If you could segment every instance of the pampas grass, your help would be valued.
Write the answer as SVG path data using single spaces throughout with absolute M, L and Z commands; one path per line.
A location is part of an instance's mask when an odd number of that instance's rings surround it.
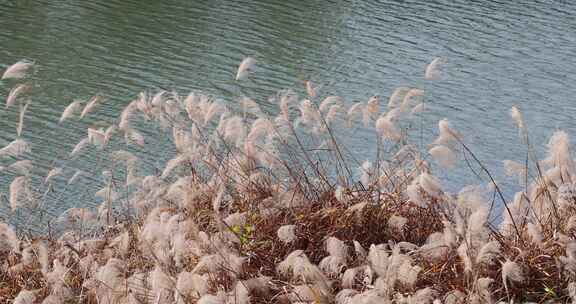
M 20 60 L 7 68 L 0 79 L 2 80 L 7 79 L 20 79 L 25 77 L 30 73 L 34 66 L 34 62 L 32 62 L 25 60 Z
M 0 149 L 0 157 L 7 157 L 5 156 L 17 157 L 25 153 L 31 153 L 31 148 L 29 143 L 22 139 L 16 139 L 9 144 L 3 148 Z
M 295 241 L 296 239 L 295 230 L 296 226 L 294 225 L 285 225 L 277 229 L 277 235 L 280 240 L 285 243 L 290 243 Z
M 30 84 L 24 83 L 23 84 L 19 84 L 12 88 L 6 100 L 6 108 L 10 108 L 12 106 L 16 104 L 21 94 L 22 95 L 28 93 L 31 89 L 32 88 Z
M 33 162 L 30 160 L 21 160 L 13 163 L 7 167 L 7 170 L 11 171 L 19 175 L 29 175 L 33 167 Z
M 509 282 L 515 282 L 520 283 L 524 281 L 524 276 L 520 265 L 519 265 L 515 262 L 508 260 L 506 260 L 502 265 L 502 280 L 507 293 L 508 291 Z
M 69 104 L 62 113 L 62 114 L 60 118 L 59 123 L 61 123 L 65 120 L 70 118 L 77 112 L 82 108 L 82 102 L 78 100 L 76 100 Z
M 24 118 L 28 107 L 30 103 L 26 103 L 26 104 L 20 107 L 19 120 L 17 128 L 17 135 L 20 137 L 22 133 L 24 126 Z
M 51 179 L 61 174 L 62 174 L 63 170 L 64 169 L 60 168 L 56 167 L 56 168 L 51 169 L 47 174 L 44 180 L 44 182 L 45 184 L 50 182 Z
M 10 206 L 13 211 L 17 209 L 25 204 L 28 193 L 29 182 L 29 178 L 25 176 L 19 176 L 14 179 L 10 184 L 10 191 L 9 200 Z
M 438 122 L 439 136 L 434 140 L 433 144 L 438 145 L 447 145 L 453 142 L 458 135 L 457 136 L 458 133 L 454 130 L 452 128 L 449 122 L 447 118 L 443 119 Z
M 434 59 L 426 66 L 426 67 L 424 76 L 426 80 L 437 80 L 441 78 L 441 71 L 442 65 L 443 65 L 448 61 L 444 58 L 438 57 Z
M 72 157 L 77 156 L 80 152 L 82 150 L 90 144 L 90 137 L 86 137 L 84 138 L 78 142 L 70 153 L 70 157 Z
M 93 111 L 102 100 L 103 99 L 100 95 L 96 95 L 92 97 L 84 107 L 80 115 L 80 118 L 84 118 L 87 114 Z
M 453 167 L 456 161 L 456 156 L 454 152 L 449 148 L 445 146 L 439 145 L 432 148 L 428 151 L 429 153 L 442 167 L 449 168 Z
M 87 131 L 65 160 L 56 158 L 45 176 L 37 176 L 29 143 L 19 137 L 1 149 L 2 173 L 13 175 L 7 200 L 11 210 L 36 219 L 34 211 L 49 223 L 47 233 L 35 234 L 0 222 L 0 253 L 3 263 L 0 273 L 0 299 L 15 303 L 329 303 L 494 303 L 498 301 L 565 301 L 576 295 L 576 219 L 574 177 L 576 173 L 569 135 L 559 129 L 552 135 L 544 161 L 531 154 L 527 164 L 510 161 L 504 163 L 507 173 L 523 178 L 524 189 L 509 203 L 485 166 L 476 157 L 464 134 L 459 134 L 445 118 L 438 123 L 438 137 L 428 146 L 414 138 L 415 128 L 434 127 L 414 123 L 414 116 L 424 105 L 424 91 L 417 87 L 402 87 L 392 91 L 384 109 L 377 94 L 363 102 L 351 103 L 335 95 L 324 96 L 317 86 L 307 81 L 304 97 L 286 89 L 272 96 L 266 114 L 250 96 L 232 99 L 241 102 L 232 104 L 197 91 L 181 97 L 177 92 L 142 92 L 114 119 L 101 124 L 84 127 Z M 492 187 L 468 186 L 453 194 L 436 173 L 438 163 L 450 175 L 459 155 L 484 169 Z M 380 148 L 373 157 L 343 146 L 339 137 L 359 129 L 377 138 Z M 66 192 L 81 193 L 77 201 L 96 200 L 95 206 L 73 207 L 52 218 L 41 208 L 58 204 Z M 153 170 L 139 155 L 157 143 L 158 135 L 168 138 L 173 145 L 164 148 L 162 160 Z M 82 168 L 74 160 L 92 145 L 99 162 L 92 168 Z M 529 143 L 526 123 L 517 108 L 511 112 L 515 124 L 522 129 L 521 143 Z M 74 100 L 59 117 L 61 123 L 79 114 L 82 103 Z M 255 64 L 247 58 L 239 67 L 236 80 L 245 79 Z M 101 98 L 96 96 L 80 111 L 81 119 L 94 111 Z M 438 62 L 432 62 L 427 79 L 437 79 Z M 499 196 L 504 210 L 499 216 L 493 197 Z M 85 184 L 97 184 L 98 192 L 86 194 Z M 12 93 L 10 105 L 20 102 L 22 95 Z M 16 131 L 21 134 L 23 113 Z
M 242 80 L 252 72 L 256 64 L 256 60 L 254 58 L 250 57 L 245 57 L 247 58 L 243 59 L 238 68 L 235 78 L 235 80 Z
M 511 117 L 514 121 L 519 130 L 523 130 L 525 128 L 523 116 L 517 106 L 513 106 L 510 111 L 510 115 Z

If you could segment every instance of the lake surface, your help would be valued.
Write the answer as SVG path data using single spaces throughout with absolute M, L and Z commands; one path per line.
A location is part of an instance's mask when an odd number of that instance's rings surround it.
M 566 1 L 349 1 L 330 0 L 287 1 L 115 0 L 69 1 L 0 0 L 0 70 L 23 58 L 35 60 L 39 70 L 33 77 L 36 92 L 27 114 L 23 137 L 32 142 L 38 174 L 43 176 L 54 165 L 67 164 L 65 176 L 71 176 L 74 167 L 87 169 L 98 167 L 100 159 L 93 153 L 69 162 L 63 161 L 78 141 L 85 136 L 87 126 L 114 120 L 122 108 L 144 89 L 173 89 L 183 94 L 193 89 L 213 93 L 234 104 L 240 88 L 233 80 L 238 63 L 247 55 L 258 59 L 257 73 L 242 87 L 271 114 L 278 110 L 265 99 L 280 89 L 291 88 L 301 90 L 304 81 L 310 79 L 322 86 L 322 93 L 341 95 L 349 105 L 377 94 L 387 97 L 397 86 L 415 86 L 426 90 L 426 100 L 430 106 L 426 112 L 424 136 L 427 140 L 437 134 L 436 121 L 445 117 L 461 132 L 478 156 L 504 185 L 509 185 L 506 196 L 512 196 L 514 179 L 504 177 L 501 161 L 507 159 L 522 161 L 526 151 L 508 114 L 510 107 L 515 103 L 523 110 L 535 146 L 541 146 L 555 129 L 561 128 L 576 136 L 576 4 Z M 109 100 L 85 120 L 57 124 L 61 112 L 73 99 L 87 99 L 99 92 Z M 47 209 L 54 215 L 72 206 L 95 206 L 94 195 L 78 193 L 72 188 L 63 195 L 56 195 Z M 17 108 L 5 109 L 0 111 L 0 147 L 13 140 L 18 119 Z M 437 170 L 451 189 L 478 181 L 465 165 L 452 171 Z M 437 56 L 448 58 L 443 80 L 430 82 L 423 79 L 424 67 Z M 374 147 L 374 135 L 361 131 L 345 141 L 360 155 Z M 0 217 L 22 225 L 30 225 L 30 217 L 20 212 L 10 213 L 5 198 L 0 211 Z M 169 152 L 149 147 L 145 159 L 152 166 L 161 167 Z M 0 191 L 6 192 L 13 176 L 0 172 Z M 0 82 L 0 97 L 4 99 L 14 82 Z M 82 181 L 86 187 L 101 187 L 95 178 Z

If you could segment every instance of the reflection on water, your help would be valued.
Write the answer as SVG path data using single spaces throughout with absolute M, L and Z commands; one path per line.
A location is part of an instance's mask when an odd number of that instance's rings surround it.
M 563 128 L 575 134 L 576 58 L 576 6 L 569 2 L 523 1 L 318 1 L 189 1 L 183 0 L 161 1 L 112 0 L 100 1 L 51 1 L 14 0 L 0 2 L 0 69 L 22 58 L 35 59 L 40 69 L 34 77 L 35 89 L 33 103 L 28 113 L 24 137 L 36 144 L 37 174 L 44 174 L 54 164 L 58 164 L 84 135 L 87 125 L 113 121 L 119 111 L 141 91 L 148 88 L 175 90 L 184 93 L 190 90 L 200 90 L 218 95 L 234 104 L 241 93 L 254 96 L 266 111 L 276 112 L 266 98 L 279 89 L 301 88 L 304 80 L 311 79 L 322 85 L 322 93 L 340 95 L 350 104 L 377 94 L 388 96 L 396 86 L 404 85 L 425 88 L 430 106 L 426 117 L 424 137 L 429 138 L 435 133 L 434 122 L 446 116 L 465 135 L 482 160 L 503 180 L 500 159 L 517 159 L 524 153 L 507 113 L 512 104 L 518 104 L 524 111 L 534 142 L 544 141 L 555 127 Z M 60 126 L 57 122 L 61 112 L 74 98 L 86 99 L 99 92 L 109 100 L 86 121 L 73 121 Z M 236 66 L 245 55 L 254 56 L 259 62 L 257 72 L 251 81 L 240 85 L 232 81 Z M 424 66 L 435 56 L 447 57 L 449 62 L 444 80 L 437 82 L 424 82 L 423 75 Z M 14 139 L 17 120 L 16 110 L 2 110 L 0 114 L 0 146 Z M 375 143 L 372 135 L 358 129 L 358 135 L 344 140 L 360 154 L 370 155 Z M 50 209 L 53 214 L 73 205 L 94 205 L 94 197 L 85 193 L 80 201 L 59 197 Z M 476 182 L 465 167 L 446 177 L 451 185 Z M 71 162 L 70 166 L 88 168 L 97 166 L 101 161 L 93 152 Z M 149 165 L 159 167 L 170 153 L 160 150 L 146 158 Z M 13 82 L 0 82 L 0 96 L 6 96 Z M 5 174 L 0 177 L 4 191 L 12 177 Z M 156 135 L 156 130 L 143 130 Z M 6 208 L 1 213 L 10 216 Z

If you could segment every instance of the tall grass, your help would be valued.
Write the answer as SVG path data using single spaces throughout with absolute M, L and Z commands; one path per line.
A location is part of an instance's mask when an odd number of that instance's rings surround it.
M 93 148 L 105 162 L 104 187 L 94 194 L 102 201 L 98 209 L 72 208 L 50 223 L 64 225 L 59 234 L 26 235 L 6 224 L 0 224 L 0 300 L 4 303 L 426 303 L 485 303 L 534 301 L 570 302 L 576 300 L 576 208 L 575 169 L 567 133 L 556 131 L 548 144 L 548 157 L 542 161 L 535 157 L 520 110 L 514 106 L 511 115 L 520 131 L 519 141 L 526 145 L 529 152 L 524 164 L 506 160 L 506 169 L 526 187 L 510 202 L 460 133 L 445 118 L 438 123 L 438 137 L 422 152 L 409 134 L 411 123 L 422 111 L 425 92 L 418 88 L 398 88 L 384 104 L 378 95 L 349 107 L 339 96 L 325 96 L 313 83 L 306 82 L 307 96 L 299 97 L 292 90 L 281 91 L 270 99 L 280 109 L 276 115 L 266 115 L 255 102 L 243 96 L 239 111 L 215 98 L 195 91 L 184 97 L 174 92 L 143 92 L 122 111 L 117 119 L 104 127 L 87 127 L 86 135 L 69 154 L 75 157 Z M 7 97 L 7 106 L 19 104 L 22 110 L 16 140 L 0 150 L 4 170 L 16 175 L 8 190 L 11 209 L 40 208 L 50 203 L 53 179 L 67 175 L 69 188 L 86 172 L 55 165 L 46 176 L 31 175 L 31 162 L 21 157 L 32 153 L 30 144 L 20 137 L 27 101 L 20 93 L 23 81 Z M 156 138 L 146 138 L 134 125 L 143 121 L 158 125 L 171 139 L 174 155 L 157 173 L 143 176 L 142 161 L 116 140 L 146 149 Z M 431 168 L 429 159 L 444 167 L 452 167 L 461 155 L 477 164 L 489 178 L 487 186 L 466 186 L 457 194 L 447 192 Z M 344 131 L 359 127 L 368 128 L 378 140 L 378 152 L 373 159 L 361 160 L 339 140 Z M 63 110 L 60 123 L 85 117 L 97 109 L 102 97 L 96 96 L 87 102 L 75 101 Z M 19 63 L 4 74 L 24 81 L 33 66 Z M 256 62 L 251 58 L 242 61 L 235 80 L 246 81 Z M 427 67 L 425 78 L 436 81 L 440 78 L 440 58 Z M 500 225 L 490 221 L 496 196 L 504 207 Z

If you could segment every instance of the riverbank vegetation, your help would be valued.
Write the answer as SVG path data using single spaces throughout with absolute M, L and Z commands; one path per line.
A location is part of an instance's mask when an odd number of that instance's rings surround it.
M 92 148 L 110 162 L 102 172 L 91 172 L 100 177 L 104 186 L 95 195 L 101 203 L 99 209 L 73 208 L 57 218 L 62 227 L 58 235 L 24 235 L 7 224 L 0 224 L 0 303 L 426 303 L 569 302 L 576 301 L 576 170 L 567 133 L 555 130 L 547 144 L 548 154 L 541 160 L 534 153 L 521 111 L 514 106 L 511 111 L 511 127 L 519 128 L 519 144 L 525 145 L 527 154 L 504 162 L 508 174 L 517 176 L 523 188 L 510 202 L 461 134 L 445 119 L 438 122 L 437 138 L 424 149 L 412 139 L 412 122 L 426 114 L 425 92 L 419 88 L 399 87 L 386 98 L 375 96 L 366 101 L 350 105 L 338 96 L 325 96 L 312 82 L 305 82 L 305 97 L 286 89 L 268 100 L 278 111 L 266 114 L 255 101 L 243 95 L 234 105 L 196 91 L 186 96 L 167 91 L 141 92 L 108 126 L 87 128 L 86 135 L 71 152 L 74 157 Z M 38 208 L 48 203 L 44 194 L 54 180 L 65 179 L 71 188 L 85 172 L 54 166 L 42 177 L 29 174 L 35 145 L 21 136 L 29 97 L 26 76 L 35 66 L 30 62 L 22 62 L 10 67 L 2 77 L 16 83 L 7 97 L 6 107 L 21 113 L 14 141 L 1 149 L 2 172 L 15 176 L 8 188 L 11 209 Z M 155 138 L 143 136 L 135 124 L 154 124 L 170 136 L 173 156 L 159 172 L 145 174 L 138 157 L 129 151 L 155 144 Z M 473 164 L 488 183 L 463 187 L 458 193 L 449 193 L 434 174 L 432 166 L 450 167 L 463 157 Z M 354 128 L 372 132 L 379 145 L 374 158 L 358 160 L 354 152 L 342 143 L 341 133 Z M 88 116 L 102 103 L 101 95 L 85 102 L 77 100 L 64 109 L 59 123 Z M 247 58 L 240 66 L 235 81 L 247 81 L 256 61 Z M 429 82 L 440 77 L 441 60 L 434 60 L 424 73 Z

